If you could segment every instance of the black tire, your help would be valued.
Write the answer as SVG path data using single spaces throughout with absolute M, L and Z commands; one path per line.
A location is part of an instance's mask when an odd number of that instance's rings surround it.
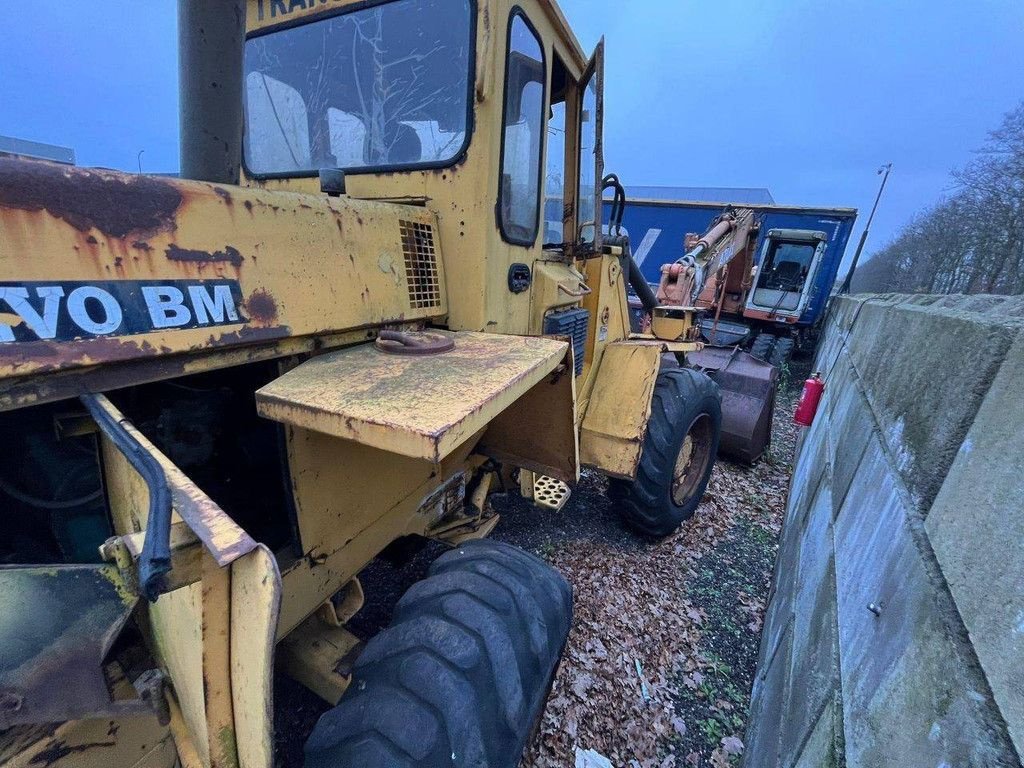
M 644 441 L 637 475 L 634 481 L 610 480 L 609 492 L 618 503 L 624 522 L 645 535 L 659 537 L 670 534 L 693 515 L 706 489 L 717 453 L 721 428 L 721 396 L 717 385 L 705 374 L 689 368 L 662 370 L 658 377 L 653 396 L 652 411 Z M 677 478 L 678 463 L 684 460 L 683 452 L 687 445 L 689 458 Z
M 541 712 L 569 630 L 572 611 L 572 591 L 566 580 L 540 559 L 504 543 L 474 540 L 444 554 L 433 563 L 426 578 L 413 586 L 397 603 L 392 625 L 369 641 L 356 663 L 351 684 L 338 705 L 320 718 L 305 746 L 305 768 L 412 766 L 426 768 L 459 766 L 515 768 L 528 738 Z
M 769 333 L 761 333 L 757 335 L 750 348 L 750 354 L 755 357 L 764 361 L 768 362 L 776 342 L 776 337 Z
M 790 337 L 781 337 L 776 342 L 772 350 L 768 359 L 769 363 L 776 367 L 781 368 L 788 363 L 792 355 L 794 348 L 794 340 Z

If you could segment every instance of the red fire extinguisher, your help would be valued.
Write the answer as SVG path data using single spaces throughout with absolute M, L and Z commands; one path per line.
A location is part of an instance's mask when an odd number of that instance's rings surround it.
M 818 372 L 814 372 L 809 379 L 805 381 L 801 396 L 794 415 L 794 423 L 803 426 L 810 426 L 814 419 L 826 385 Z

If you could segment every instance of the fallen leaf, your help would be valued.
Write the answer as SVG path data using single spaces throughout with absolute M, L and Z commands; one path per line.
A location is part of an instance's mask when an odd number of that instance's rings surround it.
M 671 724 L 676 733 L 681 737 L 685 735 L 687 730 L 685 723 L 680 717 L 676 716 L 671 719 Z
M 572 684 L 572 691 L 579 699 L 585 699 L 588 691 L 594 684 L 594 678 L 589 674 L 584 673 L 577 676 Z
M 742 754 L 744 747 L 743 743 L 737 736 L 726 736 L 721 741 L 721 747 L 727 754 L 734 755 L 738 755 Z

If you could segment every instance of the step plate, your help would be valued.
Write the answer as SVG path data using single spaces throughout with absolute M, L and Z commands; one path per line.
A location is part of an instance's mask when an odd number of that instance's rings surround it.
M 534 481 L 533 498 L 535 504 L 542 507 L 557 511 L 563 508 L 571 496 L 571 490 L 567 484 L 554 478 L 544 475 L 537 475 Z

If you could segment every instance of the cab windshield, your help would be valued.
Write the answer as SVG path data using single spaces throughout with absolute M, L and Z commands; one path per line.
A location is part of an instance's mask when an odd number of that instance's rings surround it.
M 253 177 L 315 175 L 321 168 L 364 169 L 435 167 L 450 164 L 462 154 L 469 138 L 473 19 L 469 0 L 396 0 L 251 37 L 245 44 L 245 157 L 247 170 Z
M 817 243 L 796 242 L 774 242 L 767 258 L 761 268 L 757 284 L 759 288 L 786 291 L 800 291 L 808 275 L 816 251 Z

